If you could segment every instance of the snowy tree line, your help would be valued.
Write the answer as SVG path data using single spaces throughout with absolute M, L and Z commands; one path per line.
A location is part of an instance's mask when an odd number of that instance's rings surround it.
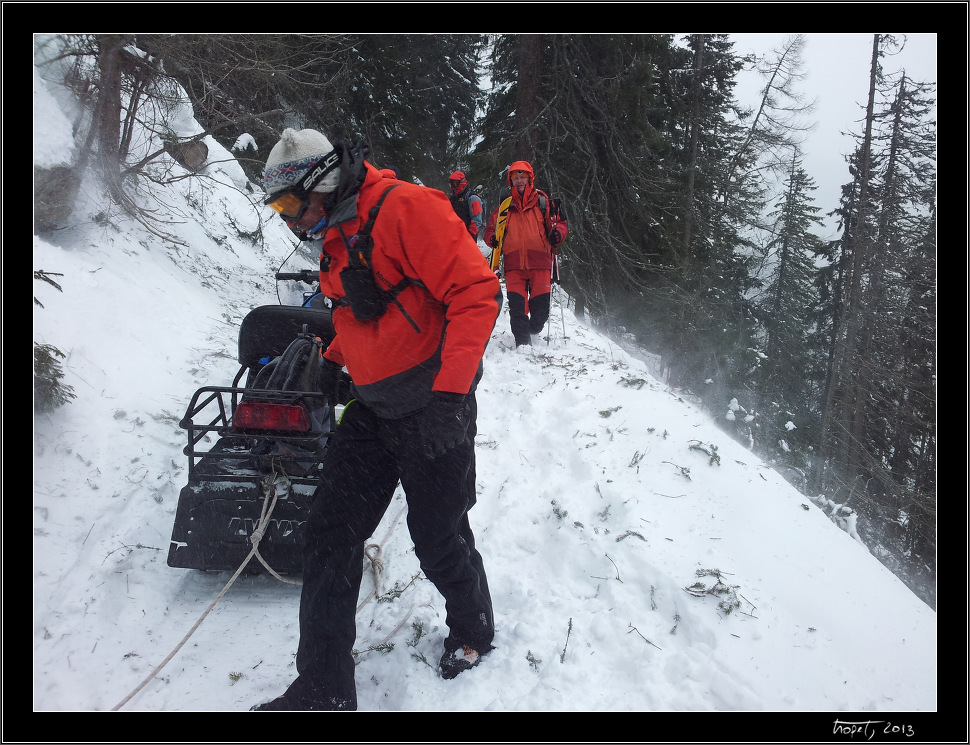
M 505 190 L 504 169 L 515 158 L 534 164 L 541 187 L 563 198 L 571 235 L 562 252 L 562 280 L 579 313 L 608 332 L 662 356 L 669 383 L 697 397 L 733 435 L 770 460 L 808 495 L 858 515 L 859 533 L 876 554 L 934 608 L 936 561 L 936 158 L 933 87 L 883 65 L 905 38 L 874 34 L 867 100 L 836 213 L 841 233 L 835 241 L 821 240 L 813 179 L 803 170 L 800 134 L 810 123 L 811 108 L 798 94 L 804 39 L 796 35 L 768 59 L 738 57 L 729 35 L 353 35 L 56 35 L 42 41 L 43 59 L 69 69 L 64 81 L 83 103 L 74 128 L 83 146 L 59 178 L 35 178 L 35 230 L 45 231 L 66 220 L 81 170 L 96 168 L 117 207 L 164 232 L 151 212 L 135 205 L 134 192 L 151 188 L 145 162 L 164 153 L 184 159 L 190 143 L 165 130 L 156 133 L 165 146 L 147 158 L 130 156 L 133 124 L 189 95 L 196 118 L 214 138 L 235 152 L 251 180 L 259 184 L 262 162 L 284 127 L 317 127 L 332 139 L 366 140 L 375 164 L 397 167 L 404 178 L 444 190 L 450 171 L 466 170 L 494 208 Z M 763 77 L 762 99 L 750 109 L 735 100 L 736 75 L 754 67 Z M 43 369 L 58 374 L 50 350 Z

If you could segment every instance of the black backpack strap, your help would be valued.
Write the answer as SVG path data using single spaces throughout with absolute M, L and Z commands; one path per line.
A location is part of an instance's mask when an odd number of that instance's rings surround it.
M 371 233 L 382 205 L 389 193 L 401 184 L 394 184 L 385 190 L 378 201 L 369 211 L 367 222 L 357 233 L 353 243 L 344 234 L 341 226 L 337 225 L 348 253 L 348 267 L 341 271 L 341 276 L 355 277 L 354 285 L 357 289 L 356 300 L 351 299 L 346 278 L 344 281 L 344 289 L 348 296 L 343 299 L 343 303 L 350 306 L 356 317 L 366 321 L 382 315 L 388 303 L 394 302 L 416 332 L 421 333 L 420 329 L 397 299 L 397 295 L 412 281 L 406 276 L 396 285 L 387 290 L 380 287 L 373 275 L 371 267 L 371 259 L 374 243 Z M 361 279 L 365 275 L 367 280 Z
M 385 190 L 376 204 L 369 210 L 367 223 L 357 232 L 357 238 L 352 246 L 341 229 L 341 235 L 347 248 L 350 265 L 354 267 L 369 267 L 373 248 L 373 239 L 370 235 L 383 202 L 391 191 L 400 185 L 396 183 Z

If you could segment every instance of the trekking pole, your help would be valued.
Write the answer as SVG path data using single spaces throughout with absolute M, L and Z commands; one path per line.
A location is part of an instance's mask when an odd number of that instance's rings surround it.
M 563 334 L 564 346 L 566 343 L 568 338 L 566 335 L 565 325 L 564 318 L 564 313 L 562 305 L 562 300 L 560 297 L 560 304 L 561 318 L 563 330 Z
M 559 300 L 561 316 L 561 320 L 563 329 L 563 339 L 565 345 L 567 338 L 565 328 L 564 316 L 562 296 L 563 292 L 561 289 L 561 278 L 559 270 L 559 265 L 558 252 L 554 258 L 553 275 L 556 284 L 560 286 L 560 296 Z

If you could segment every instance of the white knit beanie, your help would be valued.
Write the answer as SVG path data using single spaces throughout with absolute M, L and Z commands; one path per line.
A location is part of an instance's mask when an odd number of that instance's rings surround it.
M 313 165 L 331 153 L 334 149 L 329 139 L 318 131 L 310 129 L 296 130 L 287 127 L 282 133 L 280 141 L 271 150 L 263 173 L 264 191 L 269 195 L 291 188 L 305 175 Z M 328 192 L 334 190 L 339 182 L 340 168 L 336 167 L 313 190 L 320 192 Z

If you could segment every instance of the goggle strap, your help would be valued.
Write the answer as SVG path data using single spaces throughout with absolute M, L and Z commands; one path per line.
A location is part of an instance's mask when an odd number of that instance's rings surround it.
M 340 156 L 335 148 L 315 165 L 314 163 L 314 171 L 307 176 L 301 179 L 302 183 L 301 185 L 304 192 L 304 198 L 330 173 L 340 165 Z

